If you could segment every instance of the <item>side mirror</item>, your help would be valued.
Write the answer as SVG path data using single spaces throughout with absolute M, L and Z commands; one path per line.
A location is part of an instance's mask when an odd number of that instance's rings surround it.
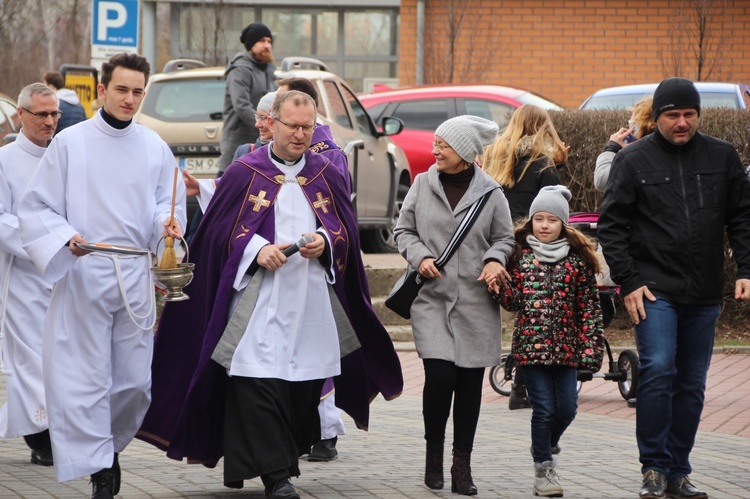
M 404 123 L 398 118 L 386 116 L 381 119 L 382 131 L 383 129 L 382 135 L 386 136 L 390 136 L 400 134 L 404 127 Z

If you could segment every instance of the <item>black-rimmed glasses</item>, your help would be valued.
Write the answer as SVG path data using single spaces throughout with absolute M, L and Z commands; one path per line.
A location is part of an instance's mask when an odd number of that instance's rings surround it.
M 24 111 L 34 116 L 46 120 L 48 116 L 54 119 L 59 119 L 63 113 L 59 110 L 50 112 L 45 111 L 39 112 L 33 112 L 23 107 L 21 107 Z
M 316 124 L 309 125 L 305 125 L 293 124 L 287 123 L 278 118 L 273 118 L 285 126 L 291 131 L 295 132 L 299 129 L 301 129 L 303 133 L 307 135 L 312 134 L 316 127 Z

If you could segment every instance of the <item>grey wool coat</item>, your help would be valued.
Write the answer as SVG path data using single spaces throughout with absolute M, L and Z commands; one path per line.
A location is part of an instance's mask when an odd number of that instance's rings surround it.
M 416 269 L 424 258 L 440 256 L 471 204 L 490 190 L 491 196 L 463 241 L 441 272 L 443 278 L 427 280 L 420 291 L 411 308 L 412 327 L 416 348 L 420 358 L 449 360 L 460 367 L 474 368 L 498 365 L 501 359 L 501 321 L 499 305 L 491 298 L 484 281 L 477 281 L 488 259 L 497 259 L 504 267 L 514 247 L 514 235 L 508 203 L 499 185 L 476 165 L 474 175 L 466 192 L 453 211 L 450 206 L 438 177 L 438 168 L 434 164 L 428 171 L 417 176 L 405 199 L 394 233 L 399 250 L 411 267 Z

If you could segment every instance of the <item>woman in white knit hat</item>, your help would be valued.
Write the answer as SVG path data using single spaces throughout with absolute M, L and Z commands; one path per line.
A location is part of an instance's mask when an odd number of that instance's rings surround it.
M 499 364 L 501 356 L 501 327 L 499 307 L 486 292 L 486 284 L 506 274 L 504 267 L 514 245 L 510 212 L 501 187 L 478 167 L 474 160 L 496 136 L 499 127 L 493 122 L 474 116 L 460 116 L 444 122 L 436 131 L 433 147 L 435 163 L 427 172 L 417 175 L 406 197 L 394 232 L 400 253 L 426 280 L 411 308 L 412 330 L 417 351 L 424 364 L 423 412 L 426 444 L 425 484 L 432 489 L 442 489 L 444 484 L 443 463 L 445 432 L 453 401 L 453 464 L 451 468 L 451 490 L 459 494 L 473 495 L 478 492 L 471 475 L 470 461 L 480 408 L 485 367 Z M 489 192 L 489 199 L 453 255 L 441 269 L 433 264 L 446 247 L 456 228 L 466 215 L 473 203 Z
M 518 311 L 514 329 L 511 352 L 524 376 L 532 409 L 531 426 L 532 453 L 535 469 L 534 495 L 560 497 L 564 494 L 556 473 L 552 455 L 560 452 L 559 439 L 575 417 L 577 408 L 577 367 L 597 372 L 602 362 L 603 325 L 595 274 L 599 266 L 594 243 L 580 232 L 568 225 L 570 191 L 561 185 L 543 187 L 530 206 L 531 218 L 515 231 L 516 249 L 509 265 L 510 281 L 491 282 L 490 291 L 506 310 Z

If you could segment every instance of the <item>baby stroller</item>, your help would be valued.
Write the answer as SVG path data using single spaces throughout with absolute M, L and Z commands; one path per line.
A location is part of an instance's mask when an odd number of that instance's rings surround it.
M 637 389 L 639 361 L 637 353 L 632 350 L 623 350 L 615 361 L 608 339 L 604 336 L 604 345 L 608 363 L 608 370 L 603 369 L 597 373 L 587 370 L 578 370 L 578 391 L 580 391 L 583 382 L 597 378 L 617 382 L 621 396 L 626 400 L 635 398 Z M 597 283 L 602 311 L 604 328 L 608 327 L 615 315 L 615 307 L 614 296 L 617 291 L 617 285 L 611 281 L 608 268 L 601 254 L 601 247 L 596 251 L 600 257 L 603 271 L 597 277 Z M 492 367 L 489 373 L 489 380 L 492 387 L 500 395 L 509 396 L 511 392 L 511 386 L 516 367 L 515 357 L 507 354 L 503 354 L 499 365 Z M 587 212 L 583 213 L 571 214 L 569 224 L 589 236 L 595 239 L 598 219 L 598 213 Z

